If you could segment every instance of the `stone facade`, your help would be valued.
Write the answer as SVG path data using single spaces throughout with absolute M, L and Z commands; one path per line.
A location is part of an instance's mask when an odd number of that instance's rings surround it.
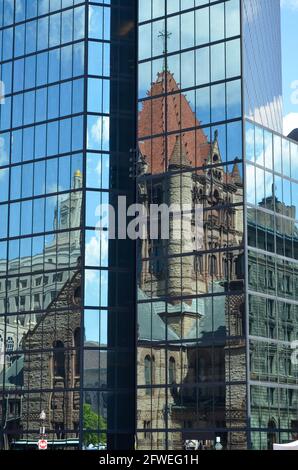
M 28 332 L 24 339 L 23 347 L 25 351 L 24 358 L 24 390 L 44 389 L 45 392 L 24 394 L 21 426 L 29 430 L 26 438 L 34 438 L 39 430 L 40 423 L 39 416 L 43 409 L 46 413 L 45 427 L 47 434 L 56 439 L 63 434 L 65 430 L 69 430 L 68 438 L 75 437 L 74 429 L 78 431 L 80 402 L 79 392 L 80 378 L 77 362 L 80 356 L 79 343 L 75 344 L 75 338 L 79 336 L 81 315 L 80 310 L 80 298 L 78 294 L 80 287 L 80 275 L 76 274 L 63 288 L 56 299 L 51 305 L 48 312 L 41 317 L 34 329 Z M 63 358 L 63 365 L 59 368 L 55 363 Z M 37 352 L 42 347 L 50 352 Z M 61 352 L 57 349 L 61 345 Z
M 237 339 L 244 336 L 244 295 L 238 295 L 212 300 L 195 299 L 197 295 L 243 290 L 242 250 L 224 251 L 229 246 L 239 247 L 243 242 L 243 186 L 238 161 L 230 171 L 223 165 L 217 130 L 210 143 L 202 128 L 177 135 L 171 133 L 164 142 L 162 137 L 140 141 L 138 192 L 139 201 L 149 210 L 152 203 L 185 210 L 187 205 L 189 214 L 178 221 L 170 217 L 168 239 L 144 239 L 139 248 L 139 257 L 143 258 L 139 275 L 140 300 L 155 299 L 154 305 L 139 304 L 138 373 L 138 385 L 149 388 L 139 388 L 137 401 L 138 449 L 164 448 L 165 428 L 177 431 L 168 434 L 168 448 L 181 449 L 188 438 L 213 443 L 215 437 L 210 431 L 199 432 L 216 426 L 222 428 L 246 428 L 246 387 L 241 385 L 235 386 L 224 386 L 225 382 L 246 381 L 246 362 L 245 341 Z M 187 100 L 182 94 L 167 96 L 167 112 L 165 116 L 162 97 L 145 102 L 139 116 L 139 136 L 148 134 L 152 107 L 154 116 L 152 134 L 159 134 L 179 127 L 182 120 L 185 127 L 200 126 Z M 179 88 L 172 74 L 167 71 L 159 74 L 149 93 L 151 97 L 161 95 L 165 89 L 176 92 Z M 237 433 L 227 433 L 223 440 L 228 449 L 246 448 L 246 433 L 242 431 Z M 235 340 L 226 341 L 225 335 L 235 336 Z M 199 209 L 199 219 L 194 217 L 195 209 Z M 163 214 L 159 220 L 162 231 Z M 224 384 L 216 386 L 210 384 L 217 382 Z M 217 323 L 212 325 L 212 315 Z M 150 428 L 161 431 L 149 432 Z

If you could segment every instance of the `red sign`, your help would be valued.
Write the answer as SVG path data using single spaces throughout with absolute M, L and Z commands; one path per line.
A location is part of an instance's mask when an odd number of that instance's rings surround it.
M 47 444 L 48 446 L 47 440 L 43 439 L 40 439 L 38 442 L 38 446 L 39 450 L 46 450 L 47 448 Z

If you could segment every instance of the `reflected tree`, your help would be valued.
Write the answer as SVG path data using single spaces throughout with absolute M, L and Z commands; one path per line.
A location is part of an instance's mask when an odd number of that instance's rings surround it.
M 102 432 L 100 433 L 96 432 L 96 429 L 105 430 L 107 426 L 106 420 L 96 413 L 92 409 L 91 405 L 85 403 L 83 406 L 83 417 L 84 437 L 83 441 L 85 446 L 91 445 L 106 444 L 106 434 Z

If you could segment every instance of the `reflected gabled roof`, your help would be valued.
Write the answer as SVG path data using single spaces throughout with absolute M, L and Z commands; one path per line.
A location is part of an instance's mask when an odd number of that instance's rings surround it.
M 138 339 L 142 340 L 157 341 L 164 341 L 166 337 L 166 324 L 158 314 L 156 310 L 156 303 L 151 303 L 142 303 L 138 305 Z M 168 340 L 179 340 L 178 336 L 175 332 L 168 328 Z M 143 301 L 149 300 L 148 296 L 140 289 L 138 289 L 138 300 Z M 163 311 L 165 311 L 165 302 L 158 302 L 163 304 Z
M 209 297 L 200 297 L 193 299 L 190 304 L 183 302 L 175 304 L 167 303 L 163 301 L 158 301 L 142 303 L 138 304 L 138 340 L 141 341 L 166 341 L 181 341 L 181 337 L 168 325 L 167 339 L 166 336 L 166 323 L 163 318 L 168 314 L 172 316 L 174 314 L 180 315 L 187 314 L 193 314 L 193 326 L 185 338 L 185 340 L 203 340 L 207 345 L 209 337 L 211 345 L 215 339 L 219 339 L 223 340 L 226 330 L 226 295 L 221 295 L 213 298 Z M 139 287 L 138 292 L 138 301 L 150 301 L 149 297 Z M 224 293 L 224 288 L 218 283 L 213 283 L 213 292 Z
M 184 129 L 197 127 L 201 125 L 184 94 L 178 93 L 180 90 L 173 74 L 167 71 L 159 73 L 148 94 L 152 99 L 144 101 L 139 115 L 138 126 L 138 130 L 139 140 L 143 137 L 164 134 L 165 132 L 178 131 L 182 128 Z M 142 154 L 148 165 L 148 172 L 152 174 L 158 174 L 167 171 L 170 160 L 175 149 L 177 134 L 173 133 L 167 137 L 166 142 L 163 136 L 147 139 L 139 142 L 139 147 Z M 181 143 L 188 165 L 192 167 L 204 165 L 210 153 L 210 144 L 202 128 L 186 132 L 181 133 Z M 164 92 L 171 93 L 165 99 Z

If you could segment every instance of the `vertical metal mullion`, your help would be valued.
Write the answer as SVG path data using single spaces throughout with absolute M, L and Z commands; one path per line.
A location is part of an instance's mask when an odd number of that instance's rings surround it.
M 242 101 L 241 105 L 242 113 L 242 150 L 243 180 L 244 184 L 243 201 L 244 252 L 244 272 L 245 280 L 244 278 L 245 317 L 245 323 L 246 329 L 245 333 L 246 351 L 246 425 L 247 427 L 246 432 L 247 448 L 251 450 L 251 417 L 250 388 L 250 343 L 249 339 L 250 331 L 249 317 L 248 270 L 249 265 L 248 254 L 248 236 L 247 223 L 248 211 L 246 198 L 247 190 L 246 178 L 247 174 L 246 169 L 246 140 L 245 117 L 245 109 L 244 102 L 245 98 L 244 85 L 244 52 L 245 48 L 244 39 L 244 27 L 243 23 L 244 19 L 244 5 L 243 0 L 240 0 L 240 32 L 241 40 L 240 38 L 241 84 L 241 91 Z
M 87 127 L 88 123 L 87 108 L 88 84 L 88 36 L 89 14 L 89 10 L 88 1 L 86 0 L 85 5 L 85 27 L 84 48 L 85 46 L 84 55 L 84 103 L 83 126 L 83 160 L 82 165 L 83 169 L 82 188 L 82 209 L 81 232 L 81 257 L 82 263 L 80 268 L 81 272 L 81 317 L 80 328 L 81 332 L 80 339 L 80 385 L 79 387 L 80 393 L 79 426 L 79 449 L 83 449 L 83 442 L 84 434 L 83 430 L 84 420 L 83 414 L 84 396 L 84 386 L 83 381 L 84 373 L 84 316 L 85 294 L 84 290 L 85 280 L 85 244 L 86 240 L 85 225 L 86 203 L 86 173 L 87 141 Z
M 5 448 L 5 444 L 7 436 L 5 440 L 5 429 L 6 417 L 7 409 L 6 411 L 7 401 L 6 406 L 4 405 L 5 401 L 5 387 L 6 365 L 6 345 L 7 323 L 7 286 L 8 264 L 9 243 L 8 238 L 9 234 L 10 212 L 10 206 L 7 202 L 8 209 L 7 216 L 7 244 L 6 251 L 7 255 L 6 264 L 6 276 L 4 281 L 5 285 L 4 310 L 4 314 L 3 318 L 4 320 L 3 343 L 3 366 L 2 375 L 3 373 L 2 386 L 3 398 L 2 407 L 0 433 L 0 449 Z M 11 97 L 10 109 L 11 107 L 10 126 L 9 157 L 9 165 L 11 161 L 12 139 L 11 135 L 12 119 L 12 106 L 13 100 Z M 10 196 L 10 166 L 9 168 L 8 195 L 8 200 Z M 13 87 L 13 76 L 14 72 L 13 61 L 12 64 L 12 72 L 11 87 Z M 0 52 L 0 56 L 2 60 L 4 44 L 2 39 L 2 48 Z M 2 7 L 2 17 L 4 20 L 4 1 Z M 14 34 L 13 36 L 13 55 L 14 53 Z M 1 106 L 5 106 L 5 102 L 4 104 L 0 105 Z M 1 30 L 2 37 L 3 39 L 3 34 Z M 5 413 L 2 412 L 5 410 Z M 2 73 L 1 78 L 2 80 Z
M 138 438 L 137 432 L 138 426 L 138 417 L 137 413 L 138 407 L 138 365 L 137 367 L 138 359 L 138 301 L 138 290 L 136 269 L 139 255 L 142 259 L 142 254 L 138 255 L 137 243 L 136 242 L 134 251 L 135 257 L 135 265 L 134 280 L 135 284 L 134 293 L 135 297 L 134 301 L 135 315 L 134 336 L 135 334 L 134 343 L 135 352 L 134 355 L 134 373 L 135 381 L 134 388 L 135 400 L 134 413 L 135 411 L 134 447 L 137 448 Z M 134 111 L 137 117 L 138 109 L 139 90 L 138 86 L 139 80 L 139 68 L 138 63 L 139 53 L 138 49 L 139 41 L 138 43 L 139 21 L 139 4 L 138 0 L 135 0 L 134 9 L 135 7 L 135 25 L 136 23 L 134 42 L 135 40 L 135 68 L 136 72 L 135 81 L 135 96 Z M 138 150 L 138 120 L 135 118 L 135 149 Z M 137 183 L 137 179 L 136 177 L 134 188 L 134 202 L 138 203 Z M 153 76 L 153 64 L 151 60 L 150 69 L 151 74 L 150 83 L 151 83 Z

